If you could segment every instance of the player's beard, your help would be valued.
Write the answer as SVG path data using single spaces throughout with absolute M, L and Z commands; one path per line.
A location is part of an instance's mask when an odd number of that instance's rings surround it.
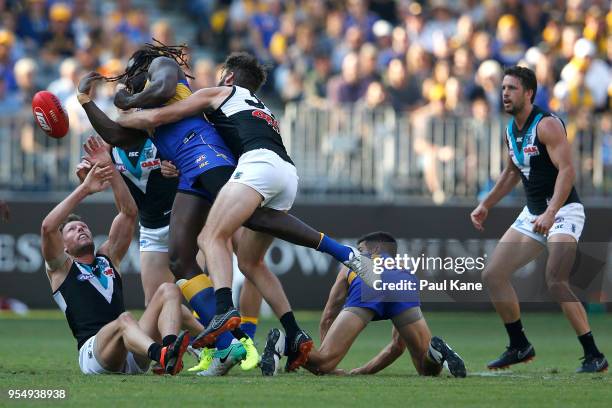
M 509 109 L 504 109 L 505 112 L 513 116 L 515 116 L 520 112 L 522 111 L 525 105 L 524 101 L 516 102 L 512 102 L 511 100 Z
M 77 246 L 71 251 L 71 255 L 77 257 L 94 253 L 95 247 L 93 242 L 86 242 L 88 243 L 84 243 Z

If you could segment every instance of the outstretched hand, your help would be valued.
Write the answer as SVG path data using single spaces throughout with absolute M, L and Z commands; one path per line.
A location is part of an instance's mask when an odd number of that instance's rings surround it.
M 82 184 L 90 171 L 92 167 L 92 163 L 85 157 L 84 156 L 79 164 L 77 164 L 75 173 L 80 182 Z
M 100 137 L 96 136 L 90 136 L 87 140 L 83 147 L 87 155 L 86 159 L 91 163 L 96 163 L 102 166 L 112 164 L 112 160 L 109 152 L 111 147 L 103 141 Z
M 95 163 L 87 175 L 82 185 L 86 190 L 88 194 L 93 194 L 104 190 L 110 186 L 110 181 L 113 175 L 114 170 L 112 165 L 107 165 L 103 167 L 96 163 Z

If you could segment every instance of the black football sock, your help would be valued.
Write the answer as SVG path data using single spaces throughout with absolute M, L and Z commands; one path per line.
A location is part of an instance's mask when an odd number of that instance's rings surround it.
M 165 346 L 163 347 L 168 346 L 176 341 L 177 337 L 176 335 L 171 335 L 173 334 L 165 336 L 162 340 L 162 345 Z
M 591 331 L 578 337 L 578 341 L 579 340 L 583 348 L 585 357 L 587 355 L 597 357 L 603 356 L 602 354 L 598 349 L 595 343 L 594 338 Z
M 520 319 L 516 321 L 511 323 L 505 324 L 506 329 L 510 340 L 510 348 L 518 349 L 522 349 L 528 346 L 529 342 L 525 336 L 524 331 L 521 320 Z
M 290 311 L 281 316 L 280 321 L 283 327 L 288 338 L 294 338 L 299 330 L 296 320 L 292 311 Z
M 216 314 L 219 315 L 226 313 L 230 308 L 234 307 L 232 297 L 232 293 L 231 288 L 224 287 L 218 289 L 215 291 L 216 303 Z
M 237 339 L 239 340 L 243 338 L 250 338 L 243 330 L 238 327 L 237 328 L 231 331 L 232 335 Z
M 155 361 L 160 362 L 161 357 L 162 345 L 161 345 L 157 343 L 152 343 L 149 347 L 147 354 L 150 359 Z

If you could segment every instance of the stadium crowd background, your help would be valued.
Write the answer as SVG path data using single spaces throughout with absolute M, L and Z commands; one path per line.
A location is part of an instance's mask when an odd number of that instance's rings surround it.
M 31 125 L 30 102 L 35 92 L 44 88 L 56 94 L 69 112 L 72 135 L 91 134 L 91 127 L 76 99 L 75 85 L 81 75 L 93 69 L 110 76 L 121 73 L 130 55 L 143 43 L 155 38 L 166 44 L 189 43 L 193 90 L 214 85 L 217 68 L 229 51 L 250 50 L 270 67 L 269 80 L 260 94 L 282 119 L 284 106 L 291 104 L 325 110 L 347 104 L 364 109 L 390 109 L 416 123 L 433 118 L 468 118 L 484 122 L 500 114 L 501 102 L 500 86 L 505 65 L 523 64 L 535 69 L 538 81 L 536 104 L 555 112 L 566 120 L 570 140 L 575 144 L 590 144 L 597 132 L 597 146 L 592 146 L 606 170 L 612 169 L 612 11 L 608 0 L 479 1 L 471 0 L 388 1 L 380 0 L 219 0 L 100 1 L 0 0 L 0 143 L 14 155 L 16 145 L 24 155 L 20 163 L 62 163 L 75 154 L 66 141 L 52 141 Z M 414 143 L 414 150 L 428 161 L 445 160 L 453 155 L 452 147 L 433 150 L 432 144 Z M 99 87 L 95 100 L 106 112 L 112 112 L 113 83 Z M 54 179 L 68 177 L 69 165 L 58 165 L 53 175 L 46 170 L 44 180 L 36 185 L 37 189 L 51 189 Z M 434 197 L 439 189 L 434 172 L 424 164 L 425 184 Z M 0 181 L 9 187 L 15 171 L 5 166 L 5 173 L 12 177 Z M 14 122 L 17 117 L 26 118 L 30 126 Z M 585 171 L 593 164 L 583 163 Z

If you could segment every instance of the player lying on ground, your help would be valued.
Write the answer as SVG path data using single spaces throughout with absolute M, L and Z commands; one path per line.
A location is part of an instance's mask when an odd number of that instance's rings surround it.
M 162 164 L 157 149 L 150 139 L 143 140 L 140 144 L 126 150 L 116 147 L 111 149 L 100 137 L 88 139 L 88 144 L 93 149 L 89 157 L 102 166 L 113 163 L 123 178 L 138 208 L 140 223 L 140 244 L 141 274 L 146 306 L 157 289 L 165 282 L 175 283 L 175 279 L 168 267 L 168 246 L 170 214 L 178 183 L 178 177 L 163 177 L 162 172 Z M 232 336 L 228 334 L 224 340 L 220 340 L 216 345 L 218 349 L 206 349 L 200 355 L 200 362 L 188 371 L 197 371 L 199 376 L 224 375 L 246 356 L 246 351 L 240 342 L 234 341 Z M 240 306 L 247 318 L 242 325 L 249 336 L 254 337 L 261 300 L 261 296 L 253 284 L 246 280 L 240 299 Z M 214 315 L 215 302 L 212 284 L 207 277 L 202 276 L 195 280 L 205 285 L 204 293 L 206 298 L 202 303 L 207 307 L 208 315 Z M 91 167 L 91 163 L 84 158 L 78 166 L 77 176 L 82 181 Z M 182 279 L 178 285 L 184 289 L 188 301 L 196 295 L 192 284 Z M 192 316 L 184 321 L 191 333 L 198 334 L 202 327 Z M 207 324 L 209 320 L 203 314 L 202 323 Z M 199 264 L 203 267 L 204 261 L 203 256 Z M 157 367 L 152 367 L 155 372 Z
M 175 284 L 163 284 L 154 295 L 140 320 L 136 321 L 124 308 L 121 274 L 117 268 L 127 251 L 133 237 L 137 214 L 137 208 L 122 178 L 112 165 L 101 167 L 95 163 L 83 183 L 53 209 L 42 222 L 41 231 L 43 257 L 46 263 L 46 271 L 51 284 L 54 299 L 65 315 L 72 332 L 77 341 L 81 371 L 86 374 L 122 373 L 129 374 L 139 374 L 147 371 L 151 359 L 159 362 L 167 374 L 176 375 L 182 368 L 182 357 L 189 341 L 188 332 L 179 332 L 181 321 L 181 294 Z M 80 202 L 89 195 L 103 190 L 111 186 L 119 213 L 112 222 L 108 238 L 96 252 L 92 233 L 85 222 L 71 213 Z
M 391 343 L 366 365 L 350 372 L 354 374 L 373 374 L 383 369 L 395 361 L 407 348 L 411 355 L 415 368 L 420 375 L 432 376 L 439 375 L 446 360 L 450 373 L 456 377 L 466 377 L 466 371 L 463 359 L 438 337 L 432 337 L 415 295 L 414 301 L 396 302 L 362 302 L 362 280 L 357 274 L 343 267 L 339 273 L 331 291 L 321 319 L 320 334 L 322 343 L 319 349 L 311 352 L 305 367 L 314 374 L 345 373 L 336 368 L 362 330 L 373 320 L 391 320 L 394 326 Z M 369 253 L 373 256 L 395 257 L 397 249 L 396 240 L 390 235 L 383 232 L 375 232 L 365 236 L 358 241 L 358 248 L 363 253 Z M 278 329 L 272 329 L 269 333 L 261 364 L 264 375 L 274 375 L 278 368 L 278 363 L 285 349 L 283 336 Z
M 505 141 L 510 153 L 507 165 L 493 189 L 470 215 L 475 229 L 482 230 L 489 210 L 506 195 L 522 180 L 526 194 L 526 205 L 514 223 L 503 236 L 483 272 L 483 279 L 488 289 L 490 297 L 507 330 L 510 344 L 500 357 L 487 364 L 489 369 L 502 369 L 534 358 L 536 352 L 525 335 L 520 317 L 519 301 L 510 281 L 513 273 L 538 257 L 545 247 L 548 251 L 545 279 L 551 295 L 558 301 L 566 317 L 574 329 L 583 348 L 584 354 L 583 362 L 577 372 L 598 372 L 607 370 L 608 362 L 596 346 L 588 321 L 585 309 L 570 287 L 569 278 L 574 262 L 578 243 L 585 221 L 584 208 L 573 185 L 575 176 L 570 145 L 566 137 L 565 126 L 561 119 L 533 104 L 537 89 L 536 73 L 525 67 L 513 67 L 506 69 L 502 85 L 503 110 L 512 116 L 505 133 Z

